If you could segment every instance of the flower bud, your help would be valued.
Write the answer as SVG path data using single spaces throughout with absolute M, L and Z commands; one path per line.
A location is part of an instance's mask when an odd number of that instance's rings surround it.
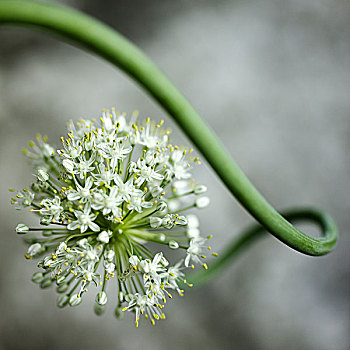
M 52 236 L 52 231 L 50 230 L 44 230 L 42 234 L 43 236 L 47 237 Z
M 29 231 L 29 227 L 22 223 L 21 223 L 17 225 L 16 228 L 16 233 L 19 234 L 25 234 Z
M 172 249 L 177 249 L 179 248 L 179 244 L 174 240 L 170 240 L 169 243 L 169 247 Z
M 46 171 L 42 170 L 44 169 L 39 169 L 38 172 L 37 176 L 38 180 L 42 182 L 47 182 L 45 181 L 49 180 L 49 176 Z
M 62 162 L 62 164 L 68 173 L 72 173 L 74 168 L 74 162 L 68 159 L 64 159 Z
M 123 313 L 122 308 L 119 304 L 115 309 L 114 314 L 117 319 L 122 319 L 124 316 L 124 311 Z
M 56 302 L 58 307 L 61 308 L 62 308 L 68 304 L 69 300 L 69 295 L 64 294 L 59 296 L 58 297 Z
M 97 316 L 98 316 L 102 315 L 105 311 L 106 308 L 105 305 L 101 305 L 97 303 L 95 303 L 94 306 L 94 311 Z
M 53 279 L 50 278 L 50 277 L 46 277 L 48 278 L 45 278 L 41 281 L 40 286 L 40 288 L 45 289 L 45 288 L 49 288 L 53 283 Z
M 56 282 L 57 284 L 61 284 L 66 280 L 66 276 L 62 275 L 61 275 L 57 277 Z
M 194 189 L 193 191 L 195 195 L 198 195 L 206 192 L 207 191 L 207 187 L 203 185 L 197 185 Z
M 56 289 L 57 292 L 59 293 L 63 293 L 67 291 L 69 287 L 69 284 L 67 283 L 63 283 L 59 285 Z
M 31 280 L 35 283 L 39 284 L 43 281 L 44 277 L 43 273 L 39 271 L 35 272 L 32 276 Z
M 198 228 L 194 227 L 189 227 L 186 232 L 186 234 L 188 238 L 192 238 L 199 237 L 200 235 L 200 230 Z
M 112 262 L 115 256 L 115 254 L 114 250 L 110 249 L 111 250 L 105 251 L 104 255 L 105 259 L 109 261 L 110 262 Z
M 160 186 L 157 186 L 153 187 L 150 191 L 152 196 L 155 197 L 159 196 L 161 192 L 162 193 L 163 192 L 163 188 L 159 187 Z
M 49 216 L 45 216 L 41 218 L 40 223 L 42 225 L 47 226 L 51 224 L 51 218 Z
M 31 185 L 31 189 L 35 192 L 37 193 L 41 191 L 41 187 L 38 183 L 34 183 Z
M 157 211 L 163 212 L 163 211 L 167 209 L 167 205 L 166 202 L 162 201 L 158 203 L 157 207 Z
M 187 220 L 187 224 L 189 228 L 198 228 L 199 226 L 199 221 L 197 216 L 193 214 L 189 214 L 186 216 Z
M 158 217 L 150 217 L 150 226 L 153 228 L 158 228 L 160 227 L 162 223 L 162 219 Z
M 163 242 L 165 241 L 166 237 L 166 235 L 162 233 L 158 234 L 158 239 Z
M 195 206 L 200 209 L 207 207 L 210 203 L 210 198 L 205 196 L 203 197 L 198 198 L 195 202 Z
M 40 243 L 35 243 L 30 246 L 29 246 L 26 256 L 27 258 L 31 258 L 37 254 L 42 251 L 42 247 Z
M 108 235 L 107 231 L 103 231 L 98 235 L 97 240 L 103 243 L 106 243 L 106 245 L 109 241 L 109 233 Z
M 82 301 L 82 299 L 80 295 L 78 294 L 74 294 L 70 297 L 69 301 L 69 305 L 72 306 L 78 306 Z
M 96 302 L 100 305 L 105 305 L 107 302 L 107 296 L 106 292 L 102 291 L 103 292 L 99 292 L 96 296 Z

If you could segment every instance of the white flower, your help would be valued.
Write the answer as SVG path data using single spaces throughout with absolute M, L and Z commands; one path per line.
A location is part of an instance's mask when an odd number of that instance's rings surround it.
M 91 193 L 91 189 L 93 185 L 93 181 L 92 177 L 90 177 L 86 179 L 84 187 L 80 185 L 77 181 L 75 181 L 76 189 L 72 189 L 67 191 L 67 197 L 69 201 L 81 200 L 82 203 L 87 203 L 85 202 L 91 201 L 92 197 Z
M 191 239 L 189 247 L 187 250 L 187 255 L 184 263 L 187 268 L 192 260 L 194 264 L 199 263 L 201 264 L 202 262 L 200 258 L 202 253 L 202 250 L 207 240 L 201 237 L 196 237 Z
M 97 173 L 92 173 L 92 175 L 95 179 L 95 184 L 101 186 L 99 185 L 104 185 L 104 184 L 109 186 L 114 179 L 116 174 L 115 175 L 115 170 L 113 169 L 106 168 L 104 164 L 99 164 L 96 170 L 97 170 Z
M 122 201 L 119 195 L 119 191 L 118 187 L 112 187 L 109 194 L 108 195 L 102 192 L 98 193 L 95 194 L 94 201 L 92 205 L 92 208 L 98 210 L 102 209 L 103 211 L 102 210 L 103 215 L 108 215 L 106 214 L 112 213 L 115 218 L 120 218 L 121 216 L 121 209 L 119 206 L 122 202 Z
M 155 255 L 152 261 L 149 259 L 142 260 L 139 264 L 139 267 L 140 271 L 144 273 L 144 283 L 145 283 L 151 279 L 158 281 L 160 280 L 160 278 L 159 273 L 165 271 L 165 267 L 169 264 L 167 260 L 164 257 L 162 252 L 160 252 Z
M 120 138 L 117 138 L 113 143 L 109 144 L 107 143 L 101 144 L 99 148 L 101 153 L 103 157 L 107 159 L 111 159 L 111 167 L 114 168 L 118 165 L 118 161 L 123 159 L 132 151 L 132 147 L 125 141 L 128 140 L 124 137 Z
M 175 150 L 172 154 L 169 161 L 168 167 L 169 169 L 175 177 L 175 178 L 179 180 L 191 178 L 191 174 L 189 172 L 189 170 L 188 163 L 184 160 L 185 156 L 183 152 L 179 150 Z
M 134 170 L 133 170 L 136 175 L 137 173 L 137 179 L 135 180 L 135 184 L 139 186 L 140 185 L 142 185 L 145 181 L 153 183 L 152 182 L 154 181 L 161 180 L 165 177 L 154 170 L 155 169 L 151 166 L 147 165 L 146 161 L 144 160 L 139 159 L 136 164 L 136 166 Z
M 31 206 L 32 203 L 35 197 L 34 194 L 26 189 L 25 189 L 22 191 L 18 192 L 16 196 L 12 198 L 11 199 L 11 203 L 14 204 L 15 204 L 15 208 L 18 210 Z
M 118 288 L 110 299 L 117 302 L 115 314 L 119 317 L 126 310 L 135 312 L 137 327 L 142 314 L 153 324 L 157 320 L 166 318 L 163 311 L 167 298 L 171 298 L 170 291 L 174 290 L 183 295 L 179 286 L 181 279 L 185 284 L 185 268 L 201 261 L 205 240 L 200 237 L 198 218 L 179 214 L 190 208 L 203 208 L 210 202 L 206 197 L 198 198 L 190 203 L 190 198 L 205 192 L 206 188 L 191 179 L 191 167 L 189 162 L 200 163 L 191 155 L 192 151 L 169 143 L 168 131 L 162 127 L 163 121 L 156 123 L 147 118 L 146 122 L 138 122 L 136 111 L 128 121 L 125 115 L 113 110 L 104 110 L 100 119 L 80 119 L 77 123 L 68 122 L 67 138 L 61 138 L 63 148 L 56 151 L 46 143 L 46 138 L 39 136 L 37 144 L 30 142 L 31 151 L 25 151 L 37 171 L 37 179 L 31 186 L 33 193 L 24 188 L 10 200 L 18 210 L 29 207 L 30 211 L 40 215 L 40 224 L 50 227 L 39 228 L 18 224 L 15 232 L 37 235 L 28 239 L 31 243 L 25 256 L 28 260 L 44 253 L 38 264 L 39 270 L 31 279 L 43 288 L 56 284 L 58 293 L 64 293 L 56 300 L 59 307 L 79 305 L 90 287 L 96 287 L 95 312 L 100 315 L 104 310 L 108 299 L 107 288 Z M 165 256 L 172 248 L 183 254 L 183 259 L 172 267 Z M 160 245 L 165 251 L 152 252 L 152 245 L 148 246 L 147 242 Z
M 48 216 L 49 220 L 52 221 L 60 221 L 60 216 L 64 209 L 63 208 L 61 204 L 60 198 L 56 195 L 53 199 L 47 198 L 43 200 L 39 203 L 43 206 L 40 210 L 40 213 L 43 215 Z
M 127 206 L 129 210 L 134 210 L 140 213 L 142 213 L 143 209 L 150 208 L 154 205 L 152 204 L 154 203 L 145 201 L 143 197 L 142 198 L 142 193 L 133 193 Z
M 140 263 L 140 261 L 138 257 L 134 255 L 132 255 L 129 259 L 129 264 L 136 270 L 137 270 Z
M 79 175 L 80 179 L 83 179 L 88 173 L 93 171 L 95 167 L 94 166 L 95 158 L 94 156 L 90 156 L 89 160 L 88 158 L 87 160 L 85 154 L 83 157 L 82 155 L 78 157 L 78 163 L 75 164 L 75 168 L 73 172 Z
M 114 179 L 114 181 L 117 187 L 118 197 L 119 200 L 129 202 L 131 198 L 131 195 L 134 194 L 142 193 L 141 189 L 136 189 L 133 183 L 133 179 L 132 178 L 126 182 L 124 183 L 123 179 L 118 175 L 116 175 Z
M 62 145 L 63 143 L 64 150 L 59 150 L 57 151 L 58 153 L 66 158 L 70 158 L 73 159 L 79 157 L 82 151 L 82 149 L 81 145 L 77 144 L 74 139 L 67 139 L 66 143 L 63 139 Z M 69 168 L 69 165 L 70 163 L 65 162 L 66 166 L 67 164 L 68 166 L 68 170 L 66 167 L 64 164 L 65 167 L 70 173 L 72 172 L 73 168 Z M 71 164 L 74 164 L 73 161 Z M 69 171 L 69 169 L 72 169 Z
M 178 286 L 177 281 L 182 280 L 184 279 L 185 275 L 182 271 L 184 268 L 183 266 L 182 268 L 183 260 L 180 260 L 177 264 L 168 268 L 168 270 L 161 275 L 164 282 L 167 287 L 176 290 L 182 296 L 183 292 Z
M 158 306 L 154 305 L 154 302 L 146 295 L 140 295 L 138 292 L 133 295 L 128 296 L 128 299 L 130 299 L 128 306 L 123 309 L 123 311 L 135 311 L 135 326 L 138 327 L 139 323 L 140 315 L 145 314 L 151 320 L 152 324 L 156 324 L 155 323 L 154 319 L 164 319 L 165 315 Z
M 70 230 L 80 229 L 81 233 L 85 232 L 89 227 L 93 232 L 97 232 L 101 229 L 100 228 L 97 224 L 93 222 L 96 218 L 96 214 L 92 213 L 90 215 L 91 209 L 90 205 L 85 205 L 84 210 L 85 211 L 75 211 L 74 214 L 76 216 L 77 220 L 72 222 L 67 225 L 67 229 Z

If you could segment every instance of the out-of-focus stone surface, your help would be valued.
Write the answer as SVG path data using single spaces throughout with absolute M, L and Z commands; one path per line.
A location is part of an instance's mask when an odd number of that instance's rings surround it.
M 339 224 L 340 238 L 337 248 L 330 256 L 312 259 L 294 252 L 269 236 L 246 252 L 214 282 L 166 304 L 168 319 L 154 327 L 142 322 L 140 329 L 134 329 L 131 315 L 127 314 L 124 321 L 116 321 L 112 315 L 112 299 L 108 314 L 99 318 L 92 313 L 93 287 L 89 296 L 79 308 L 56 309 L 54 290 L 40 290 L 29 280 L 36 263 L 22 259 L 25 248 L 13 230 L 17 222 L 34 220 L 8 206 L 8 188 L 24 186 L 32 180 L 31 170 L 19 151 L 36 132 L 46 133 L 57 144 L 67 119 L 99 115 L 101 108 L 114 106 L 129 113 L 137 107 L 142 115 L 166 119 L 167 124 L 173 125 L 175 137 L 189 143 L 158 106 L 124 74 L 96 58 L 42 34 L 16 28 L 0 28 L 0 150 L 1 180 L 0 311 L 0 349 L 7 349 L 217 349 L 265 349 L 346 350 L 349 346 L 349 309 L 350 147 L 350 85 L 349 2 L 344 0 L 300 1 L 184 1 L 125 1 L 65 1 L 104 20 L 133 40 L 161 67 L 188 97 L 262 193 L 278 208 L 306 205 L 315 205 L 330 212 Z M 219 252 L 252 220 L 234 201 L 204 161 L 204 166 L 195 173 L 200 181 L 208 184 L 212 205 L 201 213 L 201 230 L 214 234 L 213 244 Z

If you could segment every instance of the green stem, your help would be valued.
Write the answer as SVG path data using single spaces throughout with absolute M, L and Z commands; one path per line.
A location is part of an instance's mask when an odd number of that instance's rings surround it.
M 197 113 L 188 101 L 160 70 L 136 47 L 125 38 L 111 28 L 92 18 L 79 12 L 57 4 L 31 1 L 13 1 L 1 0 L 0 5 L 0 24 L 30 26 L 44 29 L 67 39 L 91 51 L 120 68 L 137 81 L 174 119 L 203 155 L 230 191 L 238 200 L 264 228 L 284 243 L 300 252 L 310 255 L 323 255 L 329 253 L 335 245 L 337 238 L 337 230 L 334 224 L 330 233 L 319 239 L 312 238 L 295 228 L 274 209 L 257 190 L 224 148 L 220 141 Z
M 266 231 L 263 226 L 256 224 L 247 229 L 237 238 L 232 242 L 224 252 L 220 253 L 218 257 L 210 261 L 209 270 L 202 270 L 192 273 L 187 276 L 187 280 L 197 286 L 201 285 L 208 282 L 222 271 L 227 266 L 231 264 L 233 260 L 237 258 L 242 251 L 258 239 L 266 236 Z M 300 209 L 294 210 L 283 213 L 288 220 L 295 221 L 305 221 L 307 220 L 318 225 L 325 239 L 327 239 L 332 236 L 335 229 L 335 224 L 332 218 L 328 215 L 315 209 L 309 208 Z

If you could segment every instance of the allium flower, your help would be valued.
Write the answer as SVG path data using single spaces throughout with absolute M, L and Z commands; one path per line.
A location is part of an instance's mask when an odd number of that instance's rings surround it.
M 56 283 L 59 296 L 56 303 L 59 307 L 79 305 L 91 285 L 96 286 L 95 312 L 99 315 L 103 313 L 109 300 L 116 304 L 115 315 L 120 317 L 124 311 L 134 312 L 136 327 L 142 315 L 152 323 L 165 317 L 163 309 L 167 299 L 172 297 L 169 290 L 184 295 L 180 283 L 186 283 L 185 270 L 197 263 L 208 269 L 203 251 L 211 248 L 207 246 L 207 239 L 200 236 L 198 218 L 192 214 L 184 215 L 184 210 L 207 207 L 209 199 L 200 195 L 206 191 L 206 187 L 193 181 L 190 170 L 194 163 L 200 163 L 198 159 L 191 156 L 192 151 L 169 143 L 169 131 L 162 129 L 163 121 L 156 123 L 148 119 L 144 122 L 137 122 L 136 112 L 128 122 L 124 114 L 119 114 L 112 108 L 112 112 L 104 111 L 100 120 L 81 120 L 77 123 L 69 122 L 67 138 L 61 138 L 62 148 L 55 151 L 47 142 L 47 137 L 37 136 L 37 144 L 30 142 L 31 151 L 24 150 L 24 154 L 28 155 L 37 171 L 36 180 L 31 186 L 31 191 L 24 189 L 18 192 L 11 200 L 16 209 L 28 209 L 40 217 L 40 227 L 30 227 L 22 223 L 17 225 L 16 232 L 28 236 L 29 247 L 25 255 L 28 259 L 39 258 L 39 270 L 33 274 L 32 281 L 44 288 Z M 165 256 L 168 249 L 183 250 L 181 260 L 172 265 Z M 119 292 L 108 295 L 107 288 L 114 278 Z M 151 252 L 147 242 L 157 243 L 160 247 L 157 252 Z

